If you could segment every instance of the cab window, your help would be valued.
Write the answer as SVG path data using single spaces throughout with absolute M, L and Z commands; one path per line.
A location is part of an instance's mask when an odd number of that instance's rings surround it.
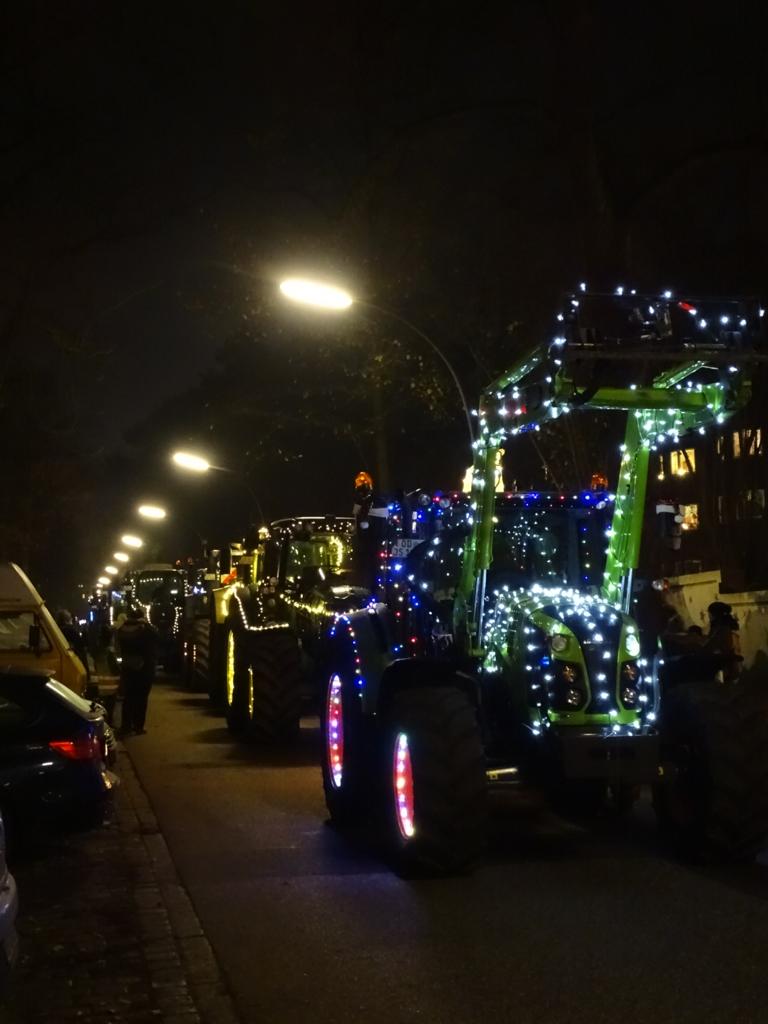
M 0 651 L 13 652 L 29 652 L 33 650 L 31 643 L 33 626 L 39 627 L 39 642 L 38 649 L 40 653 L 48 653 L 51 649 L 51 644 L 45 632 L 40 626 L 38 617 L 32 612 L 2 611 L 0 615 Z
M 333 574 L 339 573 L 348 567 L 349 557 L 349 549 L 342 538 L 331 534 L 323 534 L 307 539 L 293 539 L 288 548 L 285 571 L 286 582 L 298 582 L 306 569 L 319 568 Z

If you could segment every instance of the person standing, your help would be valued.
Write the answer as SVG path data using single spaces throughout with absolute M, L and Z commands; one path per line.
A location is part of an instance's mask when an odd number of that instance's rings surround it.
M 386 501 L 375 493 L 372 478 L 367 472 L 361 471 L 355 478 L 355 498 L 353 508 L 356 528 L 355 533 L 355 554 L 356 582 L 361 586 L 371 589 L 375 588 L 379 568 L 380 550 L 385 534 L 388 515 L 388 506 Z
M 90 667 L 86 639 L 76 624 L 71 612 L 61 607 L 56 613 L 55 620 L 74 653 L 80 660 L 85 668 L 87 681 L 90 681 Z
M 706 651 L 717 657 L 723 682 L 728 683 L 736 682 L 741 674 L 743 658 L 741 652 L 738 621 L 732 613 L 732 606 L 722 601 L 714 601 L 708 607 L 708 612 L 710 627 L 704 646 Z
M 123 694 L 123 706 L 122 735 L 135 734 L 140 735 L 146 732 L 145 725 L 148 701 L 155 674 L 158 634 L 152 625 L 144 619 L 140 610 L 133 609 L 128 612 L 126 622 L 117 630 L 117 640 L 121 656 L 121 687 Z

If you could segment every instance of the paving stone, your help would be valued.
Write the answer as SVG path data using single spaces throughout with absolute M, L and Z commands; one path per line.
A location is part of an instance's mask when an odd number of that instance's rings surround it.
M 116 793 L 113 813 L 104 828 L 52 838 L 12 864 L 19 887 L 22 908 L 19 921 L 20 957 L 9 1003 L 0 1010 L 1 1024 L 240 1024 L 211 947 L 204 936 L 193 906 L 179 879 L 149 802 L 138 783 L 126 753 L 122 752 L 118 771 L 124 782 Z

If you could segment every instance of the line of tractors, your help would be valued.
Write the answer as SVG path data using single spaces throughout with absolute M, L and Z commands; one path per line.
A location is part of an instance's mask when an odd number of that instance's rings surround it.
M 738 680 L 733 652 L 712 638 L 650 629 L 633 614 L 650 457 L 664 445 L 677 446 L 688 432 L 716 429 L 750 400 L 750 368 L 764 359 L 762 312 L 756 302 L 578 291 L 567 297 L 549 336 L 489 386 L 480 399 L 470 493 L 421 491 L 389 498 L 374 495 L 369 480 L 362 480 L 353 517 L 299 517 L 274 521 L 243 547 L 233 547 L 229 576 L 200 573 L 187 599 L 183 630 L 183 669 L 190 687 L 207 690 L 239 741 L 286 744 L 297 734 L 303 714 L 319 712 L 322 735 L 322 777 L 328 811 L 335 825 L 373 826 L 400 865 L 439 872 L 465 871 L 482 855 L 489 788 L 498 784 L 535 787 L 561 806 L 582 806 L 616 814 L 630 809 L 643 785 L 651 786 L 660 828 L 680 854 L 742 861 L 754 857 L 768 837 L 768 700 L 763 692 Z M 514 452 L 515 438 L 563 415 L 619 411 L 627 416 L 616 487 L 570 493 L 499 493 L 496 485 L 500 448 Z

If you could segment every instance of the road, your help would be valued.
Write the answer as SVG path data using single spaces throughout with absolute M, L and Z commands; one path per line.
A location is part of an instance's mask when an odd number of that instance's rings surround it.
M 327 826 L 319 774 L 317 729 L 309 722 L 291 751 L 264 753 L 232 743 L 223 723 L 201 695 L 186 693 L 167 679 L 153 690 L 148 734 L 127 741 L 132 760 L 154 807 L 179 872 L 228 979 L 245 1024 L 370 1024 L 609 1021 L 697 1022 L 768 1021 L 768 869 L 762 866 L 726 870 L 698 869 L 674 863 L 657 849 L 651 812 L 644 806 L 626 822 L 587 829 L 504 797 L 495 801 L 488 860 L 471 878 L 407 881 L 393 874 L 361 840 L 348 840 Z

